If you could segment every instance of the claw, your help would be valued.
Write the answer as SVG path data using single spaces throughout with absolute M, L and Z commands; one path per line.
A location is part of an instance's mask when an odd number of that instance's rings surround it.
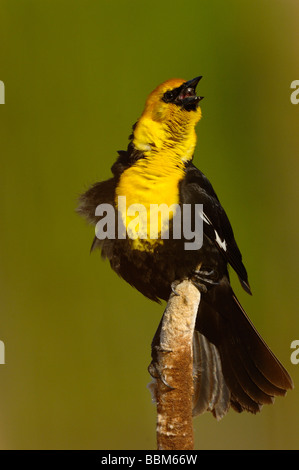
M 165 386 L 171 390 L 174 390 L 174 387 L 170 386 L 167 382 L 163 375 L 161 374 L 160 373 L 159 378 Z
M 213 285 L 219 285 L 219 282 L 217 282 L 204 278 L 199 277 L 201 276 L 197 276 L 199 280 L 201 280 L 206 283 Z
M 169 385 L 161 371 L 159 366 L 157 362 L 152 361 L 149 366 L 148 369 L 149 374 L 155 379 L 160 379 L 165 386 L 172 390 L 175 388 L 170 385 Z M 164 352 L 168 352 L 170 351 L 166 351 Z
M 152 378 L 156 379 L 159 378 L 159 374 L 157 368 L 154 363 L 153 360 L 148 367 L 148 371 Z
M 216 272 L 213 270 L 209 271 L 195 270 L 194 273 L 197 274 L 204 276 L 210 276 L 214 274 Z
M 177 296 L 181 296 L 180 295 L 176 290 L 176 288 L 175 290 L 176 286 L 181 282 L 179 281 L 174 281 L 173 283 L 172 281 L 171 288 L 172 292 Z
M 193 285 L 198 288 L 198 290 L 202 293 L 207 293 L 207 287 L 203 284 L 198 283 L 193 280 L 192 281 Z

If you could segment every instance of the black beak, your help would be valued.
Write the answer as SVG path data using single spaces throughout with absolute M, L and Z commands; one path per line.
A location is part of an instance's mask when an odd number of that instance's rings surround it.
M 186 89 L 190 88 L 189 89 L 193 90 L 193 91 L 196 96 L 196 89 L 197 85 L 202 78 L 202 76 L 199 76 L 195 78 L 184 83 L 183 86 Z M 197 96 L 197 102 L 201 101 L 204 97 L 202 96 Z
M 186 82 L 185 81 L 184 87 L 188 88 L 192 88 L 194 91 L 195 93 L 196 87 L 197 85 L 202 78 L 202 76 L 199 76 L 195 78 Z
M 167 103 L 173 103 L 183 108 L 188 111 L 194 111 L 197 109 L 199 102 L 204 98 L 201 96 L 196 96 L 196 87 L 199 81 L 201 80 L 202 76 L 199 76 L 191 80 L 185 82 L 180 86 L 172 90 L 169 90 L 164 93 L 162 100 Z

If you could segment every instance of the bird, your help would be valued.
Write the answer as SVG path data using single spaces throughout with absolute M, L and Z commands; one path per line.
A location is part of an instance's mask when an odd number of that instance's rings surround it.
M 200 104 L 203 97 L 197 94 L 197 87 L 202 75 L 190 80 L 175 78 L 164 81 L 149 94 L 143 112 L 132 128 L 126 150 L 121 150 L 111 168 L 112 176 L 107 180 L 95 183 L 80 196 L 77 212 L 99 229 L 104 227 L 103 214 L 97 207 L 113 209 L 111 227 L 121 227 L 121 232 L 108 236 L 100 232 L 94 236 L 91 250 L 100 249 L 102 258 L 108 259 L 113 270 L 128 283 L 148 298 L 156 302 L 167 301 L 179 280 L 190 279 L 202 293 L 196 319 L 193 342 L 194 372 L 193 416 L 209 411 L 218 420 L 222 419 L 231 408 L 238 412 L 246 411 L 255 414 L 261 410 L 264 404 L 272 404 L 276 396 L 283 396 L 295 386 L 289 374 L 264 341 L 243 309 L 232 288 L 229 270 L 234 269 L 243 288 L 248 294 L 252 294 L 247 272 L 228 217 L 210 181 L 192 162 L 197 141 L 196 126 L 203 115 Z M 185 249 L 186 237 L 162 237 L 168 222 L 169 235 L 174 232 L 174 217 L 178 210 L 188 206 L 193 210 L 197 207 L 202 207 L 202 245 L 196 249 Z M 162 204 L 173 208 L 173 212 L 163 213 L 157 223 L 155 237 L 150 237 L 150 209 Z M 128 214 L 127 207 L 142 206 L 146 210 L 134 229 L 134 211 Z M 159 343 L 160 326 L 153 340 L 153 352 Z M 193 214 L 192 221 L 194 227 L 195 218 Z

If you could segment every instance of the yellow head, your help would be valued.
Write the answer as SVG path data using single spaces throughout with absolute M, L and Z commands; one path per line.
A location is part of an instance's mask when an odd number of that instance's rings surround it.
M 166 150 L 171 153 L 175 152 L 181 160 L 186 161 L 191 158 L 193 153 L 196 142 L 195 126 L 201 117 L 201 111 L 199 104 L 202 97 L 196 95 L 196 87 L 201 77 L 188 81 L 181 79 L 170 79 L 158 86 L 149 96 L 146 103 L 144 111 L 135 128 L 133 142 L 136 148 L 144 152 L 145 156 L 163 152 Z

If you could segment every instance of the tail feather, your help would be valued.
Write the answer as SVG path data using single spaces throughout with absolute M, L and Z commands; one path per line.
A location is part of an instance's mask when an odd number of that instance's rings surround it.
M 242 343 L 257 368 L 273 386 L 281 389 L 285 389 L 293 388 L 292 380 L 287 372 L 280 362 L 269 348 L 255 328 L 237 299 L 231 289 L 233 307 L 229 310 L 232 314 L 232 321 L 235 325 L 236 331 L 243 343 Z M 228 311 L 228 307 L 226 305 L 226 311 Z
M 219 347 L 220 353 L 223 363 L 223 371 L 225 379 L 234 399 L 240 403 L 243 408 L 254 413 L 260 411 L 260 404 L 272 403 L 272 397 L 264 393 L 249 376 L 246 369 L 246 365 L 242 359 L 243 355 L 240 350 L 238 345 L 234 343 L 234 338 L 230 331 L 229 332 L 226 327 L 223 331 L 226 337 L 230 339 L 229 341 L 224 341 Z M 251 359 L 245 355 L 247 361 Z
M 203 413 L 206 411 L 212 411 L 214 415 L 217 419 L 221 419 L 227 412 L 230 404 L 230 394 L 221 372 L 221 362 L 219 354 L 216 347 L 197 331 L 195 331 L 193 343 L 193 355 L 194 359 L 193 368 L 194 385 L 193 406 L 193 415 L 195 416 Z
M 256 330 L 251 328 L 252 324 L 248 324 L 248 333 L 243 335 L 234 324 L 227 325 L 225 322 L 226 336 L 230 341 L 225 341 L 227 351 L 223 351 L 223 355 L 226 353 L 230 358 L 236 372 L 238 380 L 245 391 L 254 399 L 261 403 L 274 402 L 268 398 L 278 395 L 284 396 L 287 388 L 290 388 L 290 384 L 286 382 L 284 374 L 282 375 L 283 380 L 279 382 L 280 387 L 277 387 L 269 377 L 268 373 L 274 362 L 276 369 L 279 363 L 279 372 L 285 372 L 285 370 L 264 342 L 263 343 L 266 350 L 271 352 L 271 356 L 262 362 L 257 363 L 256 358 L 256 350 L 252 354 L 250 346 L 247 342 L 251 335 L 255 336 Z M 257 340 L 259 342 L 260 336 Z
M 195 412 L 211 411 L 215 414 L 215 407 L 207 406 L 213 396 L 217 396 L 221 390 L 226 392 L 228 406 L 221 405 L 219 416 L 222 417 L 231 405 L 238 412 L 245 410 L 254 413 L 259 412 L 264 404 L 270 404 L 274 402 L 274 396 L 285 396 L 287 389 L 293 388 L 292 380 L 287 372 L 263 340 L 244 311 L 233 292 L 226 278 L 222 283 L 203 296 L 199 308 L 197 319 L 194 352 L 200 357 L 194 365 L 201 371 L 198 377 L 199 383 L 195 388 L 196 392 L 194 397 L 197 402 L 194 407 Z M 214 377 L 209 371 L 214 370 Z

